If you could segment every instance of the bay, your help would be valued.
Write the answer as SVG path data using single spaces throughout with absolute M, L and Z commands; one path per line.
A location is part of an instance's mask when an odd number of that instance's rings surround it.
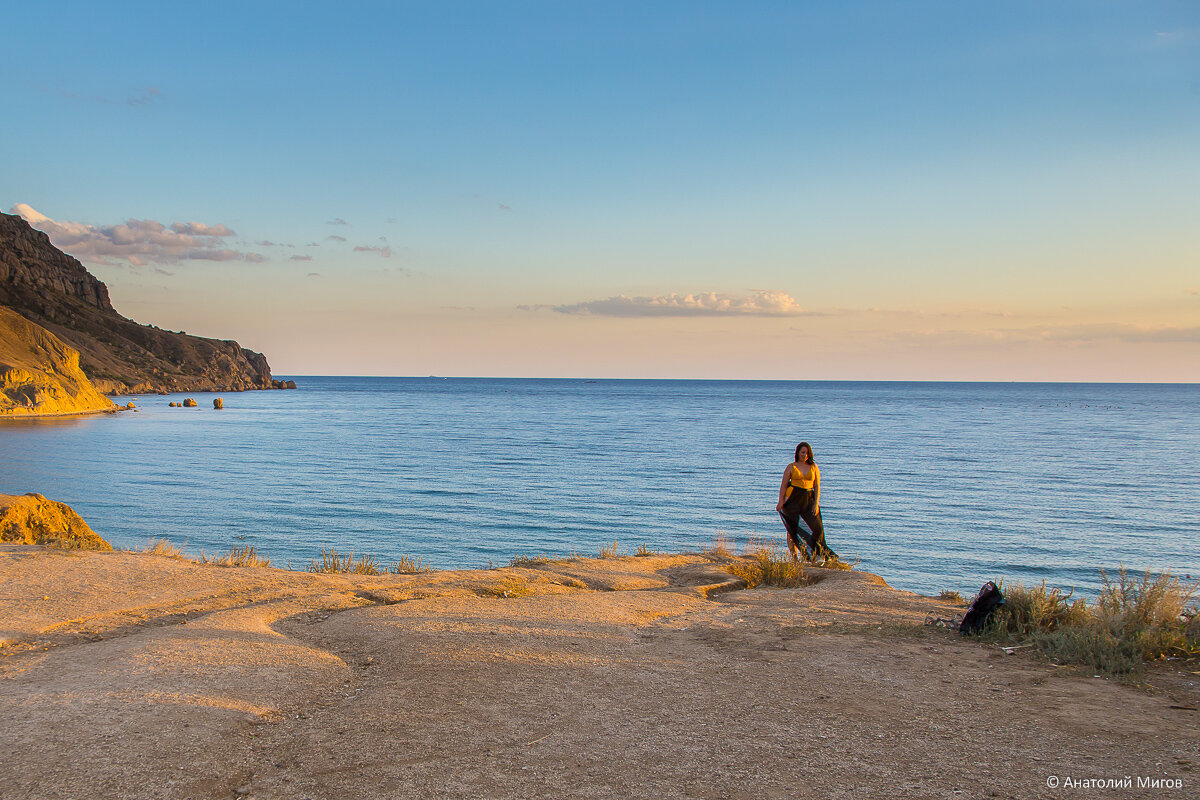
M 36 492 L 69 503 L 114 546 L 135 548 L 164 537 L 193 555 L 225 553 L 233 545 L 252 544 L 275 565 L 303 569 L 323 547 L 375 556 L 384 564 L 408 554 L 440 569 L 504 564 L 517 555 L 593 554 L 616 540 L 623 550 L 702 550 L 722 535 L 740 547 L 750 540 L 782 542 L 783 528 L 774 510 L 781 475 L 800 439 L 810 441 L 823 474 L 822 508 L 829 545 L 896 587 L 931 594 L 948 588 L 972 595 L 989 578 L 1056 585 L 1091 597 L 1099 587 L 1099 568 L 1166 569 L 1182 576 L 1199 576 L 1200 484 L 1198 477 L 1200 387 L 1191 385 L 376 378 L 296 376 L 296 390 L 196 395 L 198 409 L 168 408 L 184 396 L 137 396 L 138 413 L 0 423 L 0 493 Z M 216 396 L 224 397 L 224 410 L 211 409 Z

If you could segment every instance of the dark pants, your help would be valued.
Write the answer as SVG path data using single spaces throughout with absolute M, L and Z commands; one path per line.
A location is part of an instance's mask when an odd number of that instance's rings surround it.
M 789 539 L 803 552 L 807 550 L 812 556 L 826 558 L 834 554 L 825 543 L 822 519 L 819 511 L 814 513 L 814 493 L 810 490 L 793 488 L 779 513 L 785 525 Z M 799 525 L 801 518 L 807 527 L 807 532 Z

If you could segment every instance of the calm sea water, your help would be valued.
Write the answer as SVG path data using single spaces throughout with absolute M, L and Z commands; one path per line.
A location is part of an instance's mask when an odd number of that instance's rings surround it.
M 303 568 L 324 547 L 374 555 L 384 562 L 410 554 L 442 569 L 505 563 L 515 555 L 591 553 L 615 540 L 629 553 L 642 544 L 671 551 L 708 548 L 718 536 L 782 540 L 782 526 L 774 510 L 780 478 L 799 439 L 811 441 L 823 474 L 822 507 L 830 546 L 901 588 L 932 594 L 947 588 L 969 593 L 994 577 L 1072 587 L 1089 596 L 1099 584 L 1098 568 L 1169 569 L 1179 575 L 1200 575 L 1200 458 L 1200 385 L 1180 385 L 425 379 L 298 377 L 299 391 L 224 393 L 225 410 L 213 411 L 210 394 L 196 394 L 200 409 L 168 408 L 183 396 L 137 398 L 138 414 L 0 423 L 0 493 L 38 492 L 70 504 L 116 547 L 137 547 L 162 536 L 192 553 L 224 553 L 234 544 L 253 544 L 276 564 Z

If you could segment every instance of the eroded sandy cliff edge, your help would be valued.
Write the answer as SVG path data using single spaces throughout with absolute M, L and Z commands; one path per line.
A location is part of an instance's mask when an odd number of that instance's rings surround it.
M 0 307 L 0 417 L 11 416 L 73 414 L 109 410 L 115 407 L 113 402 L 99 392 L 81 370 L 79 353 L 48 331 L 9 309 Z
M 93 531 L 90 527 L 74 510 L 64 503 L 52 500 L 34 492 L 21 496 L 0 494 L 0 542 L 9 543 L 42 545 L 58 549 L 72 549 L 112 551 L 111 545 Z

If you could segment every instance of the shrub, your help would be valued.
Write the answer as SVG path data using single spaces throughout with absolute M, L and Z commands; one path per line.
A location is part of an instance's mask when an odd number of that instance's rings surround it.
M 1140 672 L 1146 662 L 1171 657 L 1190 657 L 1200 655 L 1200 622 L 1195 605 L 1200 583 L 1184 584 L 1167 572 L 1155 574 L 1148 571 L 1134 578 L 1122 565 L 1114 578 L 1101 569 L 1102 590 L 1091 606 L 1082 600 L 1070 601 L 1070 594 L 1041 586 L 1030 590 L 1016 583 L 1005 589 L 1006 604 L 1000 607 L 989 626 L 989 635 L 1002 639 L 1019 639 L 1035 645 L 1039 652 L 1057 661 L 1082 665 L 1098 672 L 1121 675 Z
M 997 609 L 992 625 L 998 630 L 1013 636 L 1028 636 L 1036 631 L 1047 632 L 1053 631 L 1064 625 L 1079 625 L 1087 622 L 1088 612 L 1086 601 L 1081 600 L 1071 601 L 1072 592 L 1063 593 L 1059 588 L 1047 588 L 1044 580 L 1040 586 L 1031 589 L 1015 583 L 1006 589 L 1002 580 L 997 582 L 1004 595 L 1005 603 Z
M 748 589 L 762 585 L 777 586 L 789 588 L 805 585 L 810 582 L 803 563 L 795 560 L 786 551 L 782 551 L 777 547 L 761 546 L 725 566 L 728 572 L 746 581 Z

